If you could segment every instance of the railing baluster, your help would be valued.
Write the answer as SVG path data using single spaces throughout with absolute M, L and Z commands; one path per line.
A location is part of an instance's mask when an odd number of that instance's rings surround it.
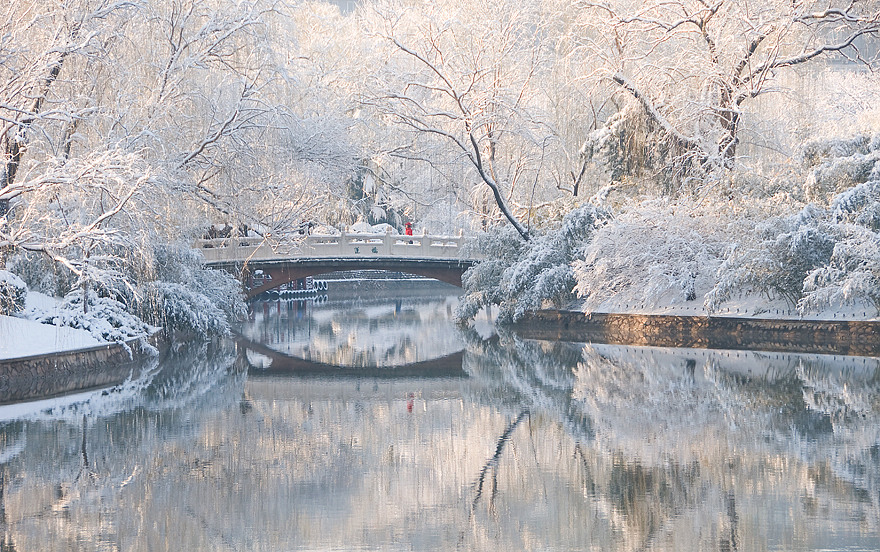
M 207 262 L 228 262 L 233 261 L 282 259 L 288 257 L 332 258 L 365 257 L 427 258 L 460 258 L 464 239 L 462 232 L 457 236 L 430 236 L 424 229 L 420 235 L 411 236 L 392 234 L 389 230 L 381 234 L 357 234 L 342 232 L 338 235 L 308 235 L 286 243 L 281 239 L 281 249 L 277 250 L 260 237 L 221 238 L 198 240 L 194 244 L 202 253 Z

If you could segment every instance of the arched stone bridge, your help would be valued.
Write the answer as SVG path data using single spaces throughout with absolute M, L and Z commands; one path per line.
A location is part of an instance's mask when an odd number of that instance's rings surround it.
M 226 270 L 241 278 L 246 288 L 249 299 L 261 293 L 293 281 L 330 272 L 352 270 L 384 270 L 402 272 L 433 278 L 461 287 L 461 274 L 480 259 L 462 254 L 464 237 L 422 235 L 410 236 L 391 234 L 353 234 L 343 233 L 339 235 L 319 235 L 299 236 L 288 242 L 273 243 L 263 238 L 224 238 L 198 241 L 195 246 L 202 252 L 207 266 Z

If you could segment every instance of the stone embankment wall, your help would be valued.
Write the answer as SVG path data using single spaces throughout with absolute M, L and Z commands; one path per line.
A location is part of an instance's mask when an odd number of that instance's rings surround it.
M 576 311 L 543 310 L 528 314 L 515 325 L 516 332 L 524 338 L 670 347 L 689 347 L 713 349 L 763 350 L 870 356 L 880 356 L 880 321 L 833 321 L 758 319 L 746 318 L 593 313 L 587 314 Z
M 131 376 L 139 374 L 146 361 L 154 355 L 154 351 L 144 347 L 140 340 L 133 340 L 127 343 L 130 351 L 118 344 L 109 344 L 80 350 L 49 355 L 41 355 L 0 361 L 0 404 L 49 397 L 86 389 L 119 384 Z

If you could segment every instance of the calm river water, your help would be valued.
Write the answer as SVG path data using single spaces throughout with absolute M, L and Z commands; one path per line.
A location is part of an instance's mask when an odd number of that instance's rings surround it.
M 397 296 L 384 299 L 256 304 L 238 345 L 186 346 L 142 379 L 116 388 L 39 402 L 0 407 L 0 550 L 175 550 L 532 550 L 663 551 L 880 550 L 880 365 L 876 359 L 538 342 L 493 333 L 486 319 L 475 329 L 460 332 L 448 321 L 458 299 L 451 295 Z

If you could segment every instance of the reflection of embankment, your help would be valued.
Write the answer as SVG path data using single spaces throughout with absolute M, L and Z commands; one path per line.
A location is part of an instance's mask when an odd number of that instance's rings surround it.
M 198 341 L 169 352 L 160 360 L 154 357 L 136 373 L 130 373 L 115 385 L 108 384 L 91 390 L 50 398 L 0 406 L 0 430 L 7 424 L 21 420 L 34 421 L 64 421 L 79 425 L 84 414 L 90 419 L 106 418 L 137 409 L 158 412 L 181 408 L 205 408 L 208 403 L 220 407 L 236 400 L 242 386 L 246 367 L 236 361 L 233 343 L 220 342 L 214 345 Z
M 288 375 L 332 377 L 359 377 L 404 378 L 414 377 L 429 378 L 457 378 L 468 377 L 462 368 L 464 351 L 460 351 L 434 359 L 406 364 L 383 366 L 376 365 L 368 366 L 342 366 L 313 361 L 282 353 L 260 343 L 239 335 L 237 341 L 241 351 L 247 359 L 246 351 L 251 351 L 268 359 L 260 366 L 249 365 L 249 377 Z

